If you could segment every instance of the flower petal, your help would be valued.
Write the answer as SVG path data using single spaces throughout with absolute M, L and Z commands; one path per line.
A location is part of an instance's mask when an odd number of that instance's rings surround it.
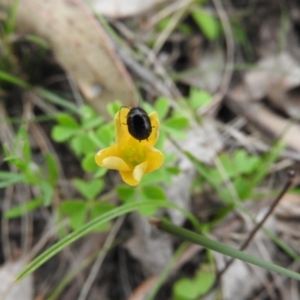
M 126 172 L 120 171 L 120 173 L 124 182 L 128 184 L 128 185 L 135 186 L 139 184 L 147 168 L 148 162 L 143 162 L 135 167 L 133 171 L 129 172 Z
M 118 144 L 127 143 L 128 141 L 128 139 L 132 138 L 128 131 L 127 120 L 127 116 L 129 112 L 130 108 L 128 107 L 121 107 L 119 111 L 116 114 L 114 120 L 115 125 L 116 143 Z
M 139 182 L 142 178 L 147 169 L 148 164 L 147 160 L 146 162 L 144 162 L 136 166 L 133 171 L 133 178 Z
M 159 133 L 160 123 L 159 121 L 157 112 L 153 111 L 155 112 L 150 113 L 149 116 L 152 128 L 152 130 L 151 134 L 147 140 L 144 141 L 147 142 L 147 146 L 153 146 L 156 144 L 159 137 Z
M 164 160 L 164 156 L 162 152 L 156 149 L 151 147 L 152 148 L 148 148 L 147 153 L 147 160 L 148 164 L 147 168 L 146 173 L 149 173 L 161 167 L 162 164 Z
M 113 169 L 125 171 L 129 171 L 130 169 L 123 159 L 119 157 L 119 151 L 117 145 L 115 145 L 102 150 L 101 150 L 96 154 L 95 159 L 96 162 L 99 166 L 111 169 Z
M 107 148 L 101 150 L 97 153 L 95 157 L 97 164 L 99 164 L 100 165 L 102 160 L 107 157 L 112 156 L 119 156 L 119 151 L 117 145 L 114 145 Z
M 122 171 L 130 171 L 130 169 L 128 165 L 126 164 L 124 160 L 119 157 L 110 156 L 110 157 L 105 158 L 102 162 L 103 167 L 110 169 L 112 169 Z
M 123 181 L 129 185 L 131 186 L 135 186 L 139 184 L 139 181 L 138 181 L 133 178 L 133 174 L 132 170 L 131 172 L 126 172 L 120 171 L 121 176 Z

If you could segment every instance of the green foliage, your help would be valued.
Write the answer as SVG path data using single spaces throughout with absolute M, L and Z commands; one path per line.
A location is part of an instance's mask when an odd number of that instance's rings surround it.
M 35 198 L 21 205 L 17 206 L 14 207 L 4 213 L 4 217 L 9 219 L 13 218 L 17 218 L 20 217 L 25 214 L 35 210 L 43 204 L 43 198 L 41 197 L 37 198 Z
M 216 18 L 206 11 L 205 11 L 201 9 L 196 9 L 191 12 L 191 15 L 205 36 L 210 40 L 216 40 L 219 38 L 221 31 L 221 27 L 219 22 Z
M 47 206 L 51 204 L 57 179 L 58 175 L 58 171 L 54 157 L 49 152 L 45 156 L 46 171 L 33 162 L 29 140 L 27 133 L 24 127 L 21 127 L 14 142 L 12 154 L 9 150 L 6 145 L 3 145 L 3 149 L 5 154 L 5 161 L 16 168 L 18 172 L 10 172 L 6 171 L 0 172 L 0 180 L 1 178 L 0 189 L 18 183 L 25 183 L 36 187 L 40 191 L 40 196 L 36 199 L 31 200 L 29 203 L 13 208 L 6 213 L 6 217 L 16 217 L 22 211 L 25 213 L 33 210 L 43 204 Z
M 42 253 L 27 265 L 16 277 L 16 281 L 20 281 L 30 274 L 56 254 L 73 242 L 96 229 L 98 227 L 119 216 L 141 209 L 141 207 L 145 208 L 156 207 L 174 207 L 174 205 L 167 201 L 160 202 L 152 201 L 146 201 L 148 202 L 129 203 L 113 209 L 92 220 L 62 239 Z M 277 272 L 295 279 L 300 280 L 300 275 L 297 273 L 274 264 L 255 257 L 215 241 L 207 237 L 182 228 L 169 223 L 163 220 L 161 220 L 159 224 L 159 228 L 184 240 L 190 242 L 200 245 L 204 247 L 241 260 L 266 269 Z M 206 290 L 210 280 L 206 277 Z
M 192 110 L 196 110 L 201 107 L 208 105 L 210 102 L 211 104 L 211 95 L 207 92 L 203 90 L 200 90 L 195 88 L 191 88 L 190 91 L 188 102 L 189 105 Z
M 7 73 L 8 72 L 0 71 L 0 82 L 2 81 L 15 85 L 25 88 L 29 88 L 30 87 L 29 84 L 22 80 L 18 78 L 17 77 Z
M 56 119 L 58 124 L 53 127 L 51 135 L 54 141 L 59 142 L 63 142 L 67 141 L 74 152 L 79 157 L 84 156 L 89 156 L 96 148 L 100 142 L 95 138 L 96 132 L 95 134 L 94 129 L 98 128 L 104 122 L 103 118 L 99 117 L 95 111 L 91 107 L 87 106 L 82 106 L 80 113 L 80 123 L 73 117 L 71 115 L 64 113 L 57 115 Z M 86 170 L 94 169 L 89 162 Z M 85 161 L 85 166 L 87 164 Z
M 91 203 L 96 203 L 95 198 L 101 192 L 104 187 L 104 183 L 102 179 L 97 180 L 95 179 L 104 176 L 107 170 L 97 166 L 94 159 L 95 155 L 101 148 L 105 148 L 110 146 L 114 143 L 115 135 L 114 121 L 104 122 L 91 107 L 85 106 L 81 108 L 81 112 L 78 119 L 68 114 L 59 114 L 56 118 L 57 123 L 52 130 L 52 138 L 58 142 L 67 142 L 70 147 L 77 156 L 82 160 L 82 168 L 87 172 L 94 173 L 94 179 L 89 182 L 77 179 L 73 181 L 76 188 L 81 194 L 85 200 L 80 204 L 77 203 L 73 211 L 68 208 L 72 204 L 63 204 L 61 212 L 69 217 L 71 226 L 74 229 L 79 228 L 82 223 L 86 220 L 89 211 L 93 214 L 101 209 L 90 209 Z M 153 173 L 144 175 L 141 184 L 135 188 L 123 185 L 116 186 L 118 195 L 122 201 L 128 202 L 154 200 L 156 201 L 167 200 L 163 189 L 158 185 L 170 182 L 172 177 L 181 171 L 172 165 L 173 156 L 166 154 L 165 165 L 160 169 Z M 183 130 L 189 126 L 189 122 L 187 118 L 178 112 L 170 110 L 169 100 L 166 98 L 160 98 L 152 105 L 145 103 L 143 105 L 144 109 L 149 113 L 155 110 L 158 114 L 161 122 L 160 138 L 157 146 L 162 148 L 167 135 L 169 134 L 176 138 L 185 136 Z M 113 118 L 122 107 L 121 102 L 114 102 L 108 105 L 108 111 Z M 141 213 L 145 215 L 155 214 L 156 208 L 151 207 L 151 211 L 142 209 Z M 68 209 L 64 207 L 66 205 Z
M 193 279 L 184 278 L 177 281 L 174 286 L 173 289 L 173 296 L 175 300 L 196 300 L 200 297 L 206 294 L 212 287 L 215 279 L 215 275 L 213 272 L 205 271 L 199 271 Z
M 12 6 L 10 7 L 8 15 L 8 19 L 7 19 L 4 27 L 5 31 L 5 34 L 8 35 L 13 34 L 15 27 L 16 22 L 16 18 L 19 2 L 19 0 L 13 0 Z
M 68 216 L 70 226 L 72 230 L 76 230 L 82 227 L 89 219 L 91 220 L 105 213 L 114 208 L 114 205 L 107 203 L 100 199 L 98 199 L 98 195 L 103 191 L 104 187 L 104 181 L 101 179 L 94 179 L 88 182 L 80 179 L 74 179 L 73 183 L 78 192 L 82 195 L 83 199 L 80 201 L 75 199 L 71 199 L 63 201 L 59 206 L 59 211 L 62 216 Z M 98 231 L 106 229 L 109 224 L 106 223 L 94 229 Z
M 195 159 L 191 154 L 187 153 L 187 155 L 194 164 L 204 181 L 209 183 L 218 193 L 220 198 L 226 203 L 232 205 L 232 207 L 236 207 L 239 203 L 236 203 L 225 182 L 228 178 L 232 183 L 240 200 L 244 201 L 257 198 L 259 196 L 256 192 L 255 189 L 266 176 L 273 162 L 276 161 L 284 146 L 281 142 L 277 142 L 268 153 L 259 157 L 247 154 L 244 150 L 241 149 L 230 155 L 226 153 L 220 155 L 219 160 L 225 173 L 223 175 L 217 167 L 209 168 Z
M 89 182 L 79 179 L 74 179 L 73 182 L 76 188 L 86 199 L 91 200 L 93 199 L 103 190 L 104 186 L 104 181 L 100 179 L 95 179 Z
M 148 184 L 147 185 L 139 184 L 141 185 L 137 188 L 133 188 L 126 185 L 119 185 L 117 188 L 117 193 L 120 199 L 125 203 L 135 202 L 152 201 L 159 201 L 159 202 L 168 200 L 167 199 L 164 190 L 160 187 L 156 185 L 152 185 Z M 146 208 L 146 209 L 142 207 L 139 212 L 143 215 L 154 215 L 158 207 L 154 207 Z

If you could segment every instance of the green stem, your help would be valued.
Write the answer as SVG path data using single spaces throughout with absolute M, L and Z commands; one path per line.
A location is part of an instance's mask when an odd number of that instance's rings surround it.
M 295 279 L 300 280 L 300 274 L 294 272 L 272 263 L 263 260 L 227 246 L 202 235 L 197 234 L 193 232 L 174 225 L 164 220 L 152 219 L 151 222 L 154 226 L 158 227 L 161 230 L 182 238 L 187 241 L 200 245 L 204 247 L 223 254 L 257 266 L 262 267 L 268 270 L 276 272 Z

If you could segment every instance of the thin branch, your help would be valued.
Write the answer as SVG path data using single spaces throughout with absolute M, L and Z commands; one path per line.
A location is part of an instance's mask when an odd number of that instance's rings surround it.
M 105 258 L 107 252 L 102 250 L 94 264 L 84 285 L 79 296 L 78 300 L 85 300 L 95 280 L 101 266 Z M 110 248 L 125 218 L 125 214 L 117 220 L 109 234 L 103 246 L 104 250 Z
M 279 203 L 282 198 L 288 190 L 292 185 L 295 177 L 295 171 L 291 169 L 288 173 L 288 179 L 284 186 L 279 194 L 273 202 L 268 211 L 265 215 L 260 222 L 257 223 L 255 227 L 241 246 L 239 250 L 242 251 L 246 249 L 255 236 L 256 234 L 270 216 L 273 212 L 276 207 Z M 219 273 L 216 282 L 217 282 L 230 266 L 233 263 L 234 259 L 231 259 Z

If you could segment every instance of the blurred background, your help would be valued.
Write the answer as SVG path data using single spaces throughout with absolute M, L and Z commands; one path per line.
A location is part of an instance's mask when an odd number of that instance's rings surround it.
M 229 259 L 222 255 L 188 243 L 159 231 L 149 224 L 148 217 L 154 215 L 165 218 L 178 225 L 204 234 L 238 250 L 270 208 L 288 180 L 287 171 L 293 169 L 296 175 L 260 231 L 253 237 L 245 252 L 280 265 L 287 269 L 299 272 L 300 250 L 300 200 L 299 191 L 300 129 L 300 2 L 295 0 L 142 0 L 51 0 L 0 0 L 0 277 L 0 299 L 40 300 L 44 299 L 163 300 L 229 299 L 234 300 L 299 299 L 299 283 L 293 279 L 236 261 L 222 274 L 217 284 L 212 284 Z M 165 161 L 161 169 L 144 177 L 139 186 L 130 187 L 123 183 L 118 172 L 99 168 L 93 159 L 97 151 L 115 144 L 113 117 L 122 106 L 141 106 L 148 112 L 157 111 L 161 122 L 160 138 L 156 147 L 165 153 Z M 14 282 L 14 278 L 35 258 L 57 242 L 96 218 L 125 204 L 146 200 L 172 202 L 178 209 L 164 208 L 144 209 L 128 214 L 122 214 L 69 245 L 20 282 Z

